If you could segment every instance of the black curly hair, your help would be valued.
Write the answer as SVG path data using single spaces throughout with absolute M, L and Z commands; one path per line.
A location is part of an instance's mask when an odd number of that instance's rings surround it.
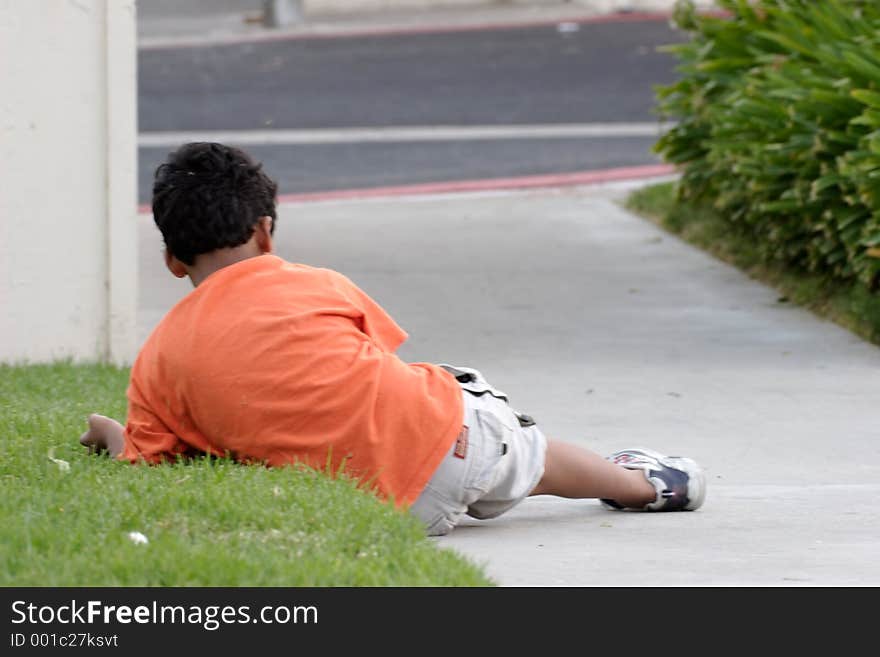
M 241 150 L 218 143 L 195 142 L 185 144 L 167 156 L 167 160 L 156 169 L 153 188 L 152 208 L 154 220 L 162 235 L 167 249 L 175 258 L 188 265 L 194 265 L 196 256 L 218 249 L 242 245 L 250 239 L 260 217 L 271 216 L 273 234 L 276 221 L 276 206 L 277 184 L 262 171 L 262 166 Z

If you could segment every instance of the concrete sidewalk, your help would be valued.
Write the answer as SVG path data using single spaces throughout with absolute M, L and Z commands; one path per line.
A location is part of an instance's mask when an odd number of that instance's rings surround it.
M 880 484 L 880 445 L 875 411 L 880 372 L 880 350 L 838 327 L 777 299 L 777 293 L 621 209 L 618 203 L 627 185 L 522 192 L 298 204 L 282 206 L 276 238 L 278 253 L 287 259 L 341 270 L 379 301 L 412 336 L 399 353 L 406 359 L 475 365 L 511 397 L 514 406 L 535 416 L 548 435 L 578 443 L 604 454 L 626 446 L 642 445 L 694 457 L 707 467 L 709 483 L 706 505 L 695 513 L 649 514 L 607 512 L 596 502 L 533 497 L 505 516 L 489 521 L 471 520 L 437 543 L 480 562 L 501 585 L 552 586 L 781 586 L 880 585 Z M 141 337 L 189 287 L 163 271 L 159 237 L 148 215 L 141 217 Z

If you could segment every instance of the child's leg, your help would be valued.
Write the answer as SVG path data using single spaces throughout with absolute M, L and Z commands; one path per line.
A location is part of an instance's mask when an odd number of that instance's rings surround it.
M 643 471 L 628 469 L 607 460 L 601 456 L 582 447 L 548 438 L 546 453 L 544 475 L 530 495 L 548 494 L 569 498 L 597 498 L 612 499 L 624 506 L 640 508 L 656 500 L 657 492 L 655 488 L 647 479 Z

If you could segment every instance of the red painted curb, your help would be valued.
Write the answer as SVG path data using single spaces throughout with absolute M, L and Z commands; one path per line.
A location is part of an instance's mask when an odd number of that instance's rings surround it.
M 665 176 L 675 173 L 674 165 L 656 164 L 599 170 L 517 177 L 439 182 L 394 186 L 348 189 L 278 195 L 278 204 L 316 202 L 342 200 L 373 199 L 460 193 L 582 186 Z M 151 206 L 146 204 L 137 206 L 139 214 L 150 214 Z
M 501 30 L 508 30 L 555 26 L 561 24 L 575 24 L 579 25 L 655 21 L 669 21 L 673 14 L 669 12 L 619 12 L 597 16 L 515 21 L 459 25 L 451 24 L 428 26 L 401 26 L 352 28 L 309 33 L 305 32 L 265 33 L 219 36 L 213 42 L 183 38 L 165 43 L 147 43 L 138 46 L 138 50 L 153 50 L 263 42 L 294 40 L 318 40 L 363 37 L 373 37 Z
M 658 164 L 601 170 L 506 178 L 451 181 L 384 187 L 340 190 L 294 194 L 285 194 L 278 197 L 279 203 L 294 203 L 336 200 L 381 198 L 456 193 L 579 186 L 670 175 L 676 171 L 672 165 Z

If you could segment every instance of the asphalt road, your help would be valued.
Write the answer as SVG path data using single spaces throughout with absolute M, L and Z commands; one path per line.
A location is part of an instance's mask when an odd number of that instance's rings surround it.
M 560 31 L 555 25 L 441 33 L 306 39 L 140 51 L 139 56 L 139 128 L 142 133 L 203 131 L 212 130 L 314 130 L 361 127 L 517 125 L 526 133 L 531 125 L 655 122 L 653 86 L 674 81 L 674 59 L 656 48 L 685 38 L 662 21 L 581 24 L 575 31 Z M 493 178 L 654 163 L 659 159 L 650 150 L 656 138 L 644 136 L 560 137 L 549 139 L 505 139 L 323 144 L 284 144 L 249 147 L 279 182 L 283 193 L 479 178 Z M 171 147 L 140 148 L 140 201 L 148 201 L 152 173 Z

